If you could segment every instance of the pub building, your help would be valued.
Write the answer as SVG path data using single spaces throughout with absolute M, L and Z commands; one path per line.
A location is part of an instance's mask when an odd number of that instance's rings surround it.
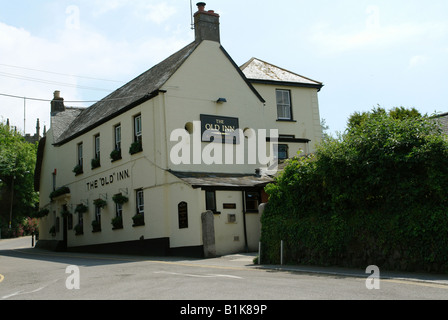
M 259 206 L 268 201 L 264 188 L 273 181 L 272 165 L 302 153 L 312 153 L 322 137 L 317 95 L 323 84 L 253 57 L 239 68 L 220 43 L 220 16 L 213 11 L 205 11 L 205 3 L 198 3 L 198 11 L 194 14 L 195 40 L 185 47 L 88 108 L 82 109 L 65 106 L 61 93 L 57 90 L 51 103 L 51 127 L 39 145 L 34 188 L 40 192 L 40 236 L 37 246 L 46 249 L 89 252 L 208 257 L 258 250 L 261 230 Z M 268 161 L 259 161 L 269 155 Z

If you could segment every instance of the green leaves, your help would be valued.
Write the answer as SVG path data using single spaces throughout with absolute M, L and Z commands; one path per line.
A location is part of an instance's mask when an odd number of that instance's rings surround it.
M 0 211 L 5 221 L 9 221 L 10 203 L 13 197 L 13 220 L 19 221 L 22 217 L 31 216 L 38 201 L 38 195 L 34 190 L 34 174 L 36 159 L 37 145 L 28 143 L 24 139 L 17 131 L 12 129 L 4 123 L 0 123 L 0 179 L 3 183 L 0 183 L 0 195 L 3 194 L 0 201 Z M 12 198 L 11 193 L 14 193 Z
M 428 267 L 436 269 L 445 266 L 448 272 L 448 242 L 443 235 L 448 234 L 448 138 L 443 134 L 434 120 L 426 116 L 422 116 L 414 109 L 397 108 L 387 113 L 384 109 L 378 108 L 366 113 L 358 113 L 351 117 L 346 132 L 337 138 L 328 137 L 319 147 L 315 155 L 291 160 L 274 185 L 265 188 L 271 199 L 262 218 L 263 227 L 262 236 L 266 255 L 262 260 L 276 262 L 279 241 L 284 240 L 290 252 L 285 255 L 290 262 L 336 264 L 352 266 L 378 260 L 391 268 L 411 269 L 420 268 L 425 261 L 432 264 Z M 386 256 L 393 253 L 393 257 Z

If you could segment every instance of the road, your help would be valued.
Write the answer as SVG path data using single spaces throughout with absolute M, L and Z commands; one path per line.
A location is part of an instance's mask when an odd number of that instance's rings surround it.
M 448 277 L 412 274 L 387 276 L 381 272 L 379 288 L 369 290 L 366 286 L 369 274 L 362 270 L 351 270 L 320 268 L 265 266 L 254 266 L 252 262 L 254 255 L 234 255 L 213 259 L 160 258 L 69 253 L 58 253 L 29 248 L 31 244 L 30 237 L 16 240 L 0 240 L 0 300 L 126 300 L 181 301 L 186 308 L 189 301 L 247 301 L 304 300 L 445 300 L 448 296 Z

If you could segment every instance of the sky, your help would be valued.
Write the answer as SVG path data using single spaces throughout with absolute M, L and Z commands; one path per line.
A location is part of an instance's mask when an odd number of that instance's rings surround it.
M 325 84 L 319 95 L 320 115 L 329 127 L 328 133 L 334 135 L 345 130 L 349 116 L 355 112 L 369 111 L 378 105 L 388 110 L 395 107 L 415 108 L 423 114 L 448 113 L 448 1 L 384 0 L 317 0 L 313 1 L 291 0 L 276 1 L 254 0 L 208 0 L 206 10 L 214 10 L 221 15 L 221 43 L 238 66 L 254 57 Z M 55 90 L 60 90 L 67 106 L 87 107 L 99 100 L 193 41 L 195 32 L 191 29 L 190 0 L 20 0 L 12 1 L 0 0 L 0 122 L 10 118 L 10 123 L 22 131 L 25 125 L 27 133 L 35 134 L 36 120 L 40 119 L 41 128 L 50 126 L 50 101 Z M 196 1 L 192 0 L 193 12 L 197 11 Z

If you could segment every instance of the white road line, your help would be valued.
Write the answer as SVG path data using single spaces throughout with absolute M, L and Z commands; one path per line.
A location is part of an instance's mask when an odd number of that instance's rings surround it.
M 5 300 L 15 296 L 31 294 L 36 293 L 40 291 L 41 291 L 49 286 L 54 283 L 58 281 L 59 280 L 56 280 L 51 283 L 43 287 L 41 287 L 32 291 L 27 292 L 21 291 L 16 292 L 9 295 L 4 296 L 0 298 L 1 300 Z
M 227 275 L 212 274 L 204 275 L 195 275 L 191 274 L 179 273 L 169 272 L 162 271 L 158 272 L 154 272 L 154 273 L 159 274 L 164 274 L 173 275 L 190 277 L 201 278 L 226 278 L 239 279 L 243 279 L 243 278 L 235 276 Z

